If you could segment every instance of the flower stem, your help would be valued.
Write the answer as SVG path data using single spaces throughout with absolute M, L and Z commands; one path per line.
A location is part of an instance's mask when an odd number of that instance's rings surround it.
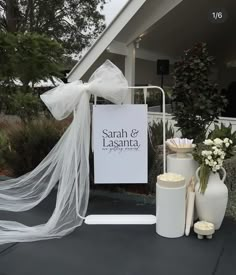
M 199 190 L 201 194 L 204 194 L 207 187 L 208 179 L 209 179 L 210 171 L 209 167 L 203 164 L 200 167 L 200 183 Z

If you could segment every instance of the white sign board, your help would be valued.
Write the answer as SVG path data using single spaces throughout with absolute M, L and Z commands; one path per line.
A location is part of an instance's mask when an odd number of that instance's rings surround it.
M 147 116 L 147 105 L 130 105 L 99 105 L 93 106 L 93 134 L 94 156 L 94 161 L 95 183 L 105 184 L 122 183 L 147 183 L 147 131 L 148 127 Z

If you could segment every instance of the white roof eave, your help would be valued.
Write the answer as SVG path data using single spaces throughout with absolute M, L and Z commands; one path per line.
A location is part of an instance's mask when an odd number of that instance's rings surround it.
M 104 51 L 110 44 L 123 28 L 142 6 L 147 0 L 131 0 L 127 2 L 127 3 L 113 20 L 93 44 L 81 59 L 77 63 L 72 69 L 67 76 L 68 82 L 72 82 L 73 81 L 81 78 L 87 71 L 94 62 Z

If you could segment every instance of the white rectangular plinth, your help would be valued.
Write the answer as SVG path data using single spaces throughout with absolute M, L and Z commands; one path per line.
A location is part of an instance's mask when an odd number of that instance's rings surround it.
M 130 225 L 134 224 L 138 225 L 138 224 L 142 225 L 155 224 L 156 222 L 156 216 L 152 215 L 90 215 L 86 217 L 85 222 L 87 224 L 93 225 L 98 224 L 108 225 L 117 224 Z

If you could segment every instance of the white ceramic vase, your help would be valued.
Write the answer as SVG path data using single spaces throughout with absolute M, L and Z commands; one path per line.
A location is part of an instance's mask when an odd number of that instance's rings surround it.
M 228 189 L 224 182 L 226 176 L 226 172 L 224 168 L 221 168 L 223 172 L 223 177 L 221 180 L 218 172 L 215 173 L 211 172 L 209 178 L 208 182 L 207 187 L 204 194 L 201 194 L 199 189 L 200 183 L 199 177 L 198 172 L 199 174 L 200 166 L 196 172 L 197 183 L 195 187 L 196 200 L 196 208 L 199 219 L 205 221 L 210 222 L 214 224 L 216 230 L 220 228 L 224 217 L 227 205 L 228 199 Z

